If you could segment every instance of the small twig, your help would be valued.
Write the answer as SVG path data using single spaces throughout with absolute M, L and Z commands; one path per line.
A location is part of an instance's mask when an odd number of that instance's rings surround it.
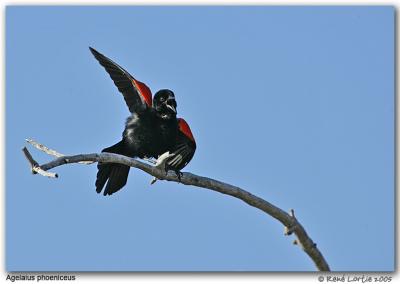
M 49 148 L 44 145 L 41 144 L 37 142 L 32 139 L 26 139 L 26 141 L 39 150 L 44 152 L 52 156 L 59 157 L 65 156 L 65 155 L 58 152 Z
M 38 164 L 36 161 L 35 161 L 26 147 L 23 147 L 22 150 L 29 163 L 31 167 L 31 169 L 39 165 Z
M 56 173 L 45 171 L 40 168 L 41 167 L 36 167 L 32 169 L 34 170 L 32 171 L 34 171 L 39 174 L 46 177 L 53 178 L 58 178 L 58 174 Z
M 293 218 L 297 218 L 295 216 L 294 209 L 290 209 L 290 214 Z
M 286 235 L 287 236 L 292 234 L 296 229 L 297 223 L 298 223 L 294 213 L 294 211 L 295 210 L 291 209 L 289 215 L 292 217 L 293 221 L 290 227 L 286 226 L 285 229 L 284 235 Z
M 25 139 L 26 141 L 39 150 L 44 152 L 52 156 L 58 157 L 62 157 L 65 156 L 65 155 L 58 152 L 52 149 L 51 149 L 44 145 L 37 142 L 32 139 Z M 91 164 L 95 162 L 91 161 L 81 161 L 77 163 L 84 164 Z
M 35 174 L 37 173 L 38 174 L 48 177 L 52 178 L 56 178 L 59 176 L 55 173 L 49 172 L 43 170 L 36 161 L 35 161 L 26 147 L 25 146 L 22 150 L 25 156 L 30 164 L 32 173 Z

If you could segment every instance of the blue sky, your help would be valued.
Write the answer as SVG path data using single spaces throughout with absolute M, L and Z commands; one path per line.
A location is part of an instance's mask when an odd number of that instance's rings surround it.
M 376 7 L 7 7 L 6 15 L 6 269 L 16 271 L 258 271 L 313 271 L 314 264 L 301 249 L 292 245 L 292 237 L 283 237 L 283 226 L 274 219 L 236 199 L 210 191 L 166 182 L 149 185 L 151 177 L 138 170 L 131 170 L 126 188 L 109 198 L 96 194 L 94 186 L 96 166 L 73 165 L 56 168 L 60 178 L 55 180 L 31 175 L 21 151 L 25 138 L 33 138 L 63 153 L 71 154 L 96 152 L 119 141 L 128 111 L 123 99 L 109 77 L 89 52 L 88 46 L 94 47 L 120 64 L 155 91 L 162 88 L 173 89 L 177 98 L 179 115 L 189 122 L 197 142 L 196 155 L 185 171 L 218 179 L 241 187 L 286 210 L 294 208 L 297 216 L 320 249 L 334 271 L 386 271 L 394 269 L 394 8 Z M 40 162 L 48 161 L 49 157 L 32 149 L 33 156 Z

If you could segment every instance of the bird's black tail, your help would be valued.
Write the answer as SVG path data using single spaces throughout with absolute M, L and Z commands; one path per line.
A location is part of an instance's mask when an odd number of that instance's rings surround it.
M 103 193 L 105 195 L 110 195 L 116 192 L 122 188 L 126 184 L 130 168 L 129 166 L 119 164 L 111 163 L 98 163 L 98 170 L 96 182 L 95 184 L 97 193 L 100 193 L 107 181 L 107 184 Z M 110 147 L 103 149 L 102 152 L 114 153 L 119 154 L 124 154 L 123 141 L 121 141 L 116 144 Z

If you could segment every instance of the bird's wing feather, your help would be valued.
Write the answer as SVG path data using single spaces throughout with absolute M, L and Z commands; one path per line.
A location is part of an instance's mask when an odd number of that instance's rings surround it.
M 94 56 L 105 69 L 112 79 L 120 92 L 123 94 L 125 101 L 131 113 L 136 113 L 140 115 L 148 109 L 152 107 L 152 95 L 151 91 L 148 86 L 141 82 L 137 80 L 124 69 L 116 63 L 94 49 L 90 47 L 89 48 Z
M 193 135 L 188 124 L 183 119 L 179 118 L 178 121 L 178 125 L 179 129 L 176 142 L 175 147 L 172 151 L 173 156 L 169 159 L 167 163 L 168 167 L 173 169 L 180 170 L 186 166 L 190 162 L 194 155 L 196 148 L 196 143 L 194 139 Z

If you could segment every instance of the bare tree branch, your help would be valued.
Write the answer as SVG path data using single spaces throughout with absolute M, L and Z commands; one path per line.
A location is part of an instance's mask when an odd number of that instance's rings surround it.
M 26 141 L 39 150 L 44 152 L 49 155 L 51 155 L 57 157 L 61 157 L 65 156 L 65 155 L 58 152 L 52 149 L 51 149 L 44 145 L 37 142 L 32 139 L 25 139 Z M 92 161 L 81 161 L 77 163 L 88 164 L 90 164 L 94 162 Z
M 292 242 L 303 249 L 313 261 L 318 270 L 323 271 L 331 271 L 328 264 L 319 250 L 295 216 L 292 208 L 289 214 L 286 212 L 265 200 L 246 191 L 236 186 L 232 185 L 213 179 L 192 174 L 185 171 L 181 177 L 180 183 L 190 185 L 215 191 L 235 197 L 264 212 L 281 222 L 285 227 L 285 235 L 295 234 L 297 238 Z M 49 177 L 58 177 L 58 174 L 46 172 L 51 169 L 63 165 L 73 163 L 92 163 L 96 162 L 124 164 L 128 166 L 137 168 L 151 175 L 158 180 L 163 180 L 179 182 L 177 175 L 172 170 L 167 173 L 159 167 L 150 165 L 140 161 L 121 155 L 110 153 L 104 153 L 82 154 L 67 156 L 50 149 L 45 146 L 30 139 L 28 142 L 35 146 L 38 149 L 57 158 L 47 163 L 40 165 L 33 159 L 26 147 L 23 148 L 24 155 L 30 163 L 32 172 L 36 173 Z
M 57 174 L 45 171 L 46 170 L 42 170 L 38 163 L 35 161 L 26 147 L 25 146 L 22 150 L 26 158 L 30 164 L 32 173 L 35 174 L 37 173 L 47 177 L 57 178 L 58 176 Z

